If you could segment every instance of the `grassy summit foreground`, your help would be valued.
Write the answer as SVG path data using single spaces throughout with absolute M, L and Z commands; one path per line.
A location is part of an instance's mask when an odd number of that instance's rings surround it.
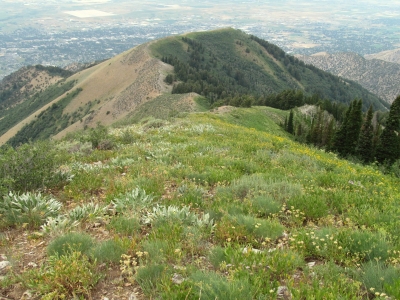
M 107 129 L 99 128 L 70 137 L 50 146 L 32 145 L 30 149 L 49 147 L 46 154 L 57 162 L 58 182 L 49 181 L 42 193 L 13 194 L 5 195 L 0 208 L 3 232 L 0 238 L 0 251 L 10 263 L 0 284 L 3 296 L 16 295 L 27 290 L 46 299 L 68 299 L 73 296 L 97 299 L 117 297 L 126 299 L 134 292 L 139 299 L 275 299 L 280 296 L 295 299 L 333 299 L 400 298 L 400 261 L 399 179 L 381 174 L 375 167 L 365 167 L 342 160 L 332 154 L 296 143 L 277 125 L 288 113 L 264 107 L 241 109 L 222 107 L 215 113 L 197 113 L 169 120 L 148 119 L 135 124 Z M 16 154 L 10 150 L 3 153 L 1 167 L 7 166 L 6 158 Z M 17 173 L 6 183 L 13 187 L 19 179 Z

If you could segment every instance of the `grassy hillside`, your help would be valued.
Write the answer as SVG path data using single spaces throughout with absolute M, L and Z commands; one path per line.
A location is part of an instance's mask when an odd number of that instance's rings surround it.
M 100 127 L 73 135 L 57 143 L 22 146 L 19 150 L 3 149 L 0 164 L 7 176 L 0 174 L 0 189 L 4 196 L 0 206 L 2 233 L 0 237 L 0 252 L 11 265 L 5 269 L 6 277 L 0 281 L 2 296 L 18 298 L 26 289 L 51 299 L 71 298 L 72 293 L 95 299 L 108 298 L 128 299 L 133 294 L 139 299 L 273 299 L 291 294 L 294 299 L 371 299 L 400 298 L 399 179 L 383 174 L 372 166 L 365 167 L 342 160 L 334 155 L 296 143 L 277 125 L 288 113 L 266 107 L 240 108 L 224 107 L 215 112 L 196 113 L 167 120 L 150 120 L 114 128 Z M 30 190 L 41 189 L 42 195 L 16 195 L 29 183 Z M 19 164 L 27 158 L 31 164 Z M 6 196 L 9 190 L 15 191 L 14 195 Z
M 286 54 L 278 47 L 254 36 L 248 35 L 239 30 L 228 29 L 194 33 L 168 38 L 155 43 L 151 47 L 154 55 L 160 59 L 174 66 L 177 79 L 184 82 L 177 82 L 173 92 L 179 93 L 196 92 L 207 97 L 212 101 L 241 94 L 250 94 L 260 98 L 264 97 L 272 93 L 278 93 L 288 89 L 301 89 L 309 96 L 316 94 L 323 98 L 343 103 L 348 103 L 356 98 L 362 98 L 366 109 L 372 104 L 376 110 L 384 110 L 389 106 L 376 96 L 354 82 L 340 78 L 309 65 L 305 64 L 292 56 Z

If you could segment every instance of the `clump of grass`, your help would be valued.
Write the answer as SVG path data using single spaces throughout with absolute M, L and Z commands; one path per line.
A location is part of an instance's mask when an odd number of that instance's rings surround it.
M 247 280 L 229 280 L 215 273 L 211 272 L 207 272 L 197 271 L 190 276 L 190 280 L 193 284 L 192 297 L 198 299 L 204 300 L 227 299 L 237 300 L 242 299 L 248 299 L 252 298 L 253 291 L 250 284 Z
M 135 217 L 116 216 L 114 217 L 113 217 L 108 225 L 109 230 L 110 229 L 114 229 L 116 233 L 117 233 L 128 236 L 132 236 L 139 232 L 141 227 L 139 219 Z
M 376 261 L 369 261 L 362 266 L 361 271 L 358 275 L 358 279 L 362 282 L 365 288 L 369 291 L 371 295 L 375 296 L 385 292 L 391 296 L 397 299 L 400 295 L 400 290 L 394 288 L 399 287 L 400 283 L 400 270 L 395 267 L 386 265 L 382 262 Z
M 215 231 L 215 236 L 220 242 L 229 241 L 237 241 L 243 243 L 253 244 L 258 246 L 262 243 L 264 239 L 274 240 L 281 236 L 285 230 L 285 227 L 275 220 L 256 218 L 248 215 L 238 214 L 233 216 L 229 215 L 225 215 L 217 225 Z
M 115 239 L 111 240 L 105 241 L 95 246 L 91 251 L 90 256 L 95 258 L 99 263 L 106 262 L 117 263 L 120 261 L 121 257 L 122 254 L 126 253 L 127 250 L 129 245 L 122 240 Z
M 183 185 L 178 188 L 178 195 L 180 199 L 180 202 L 184 203 L 186 205 L 192 205 L 200 207 L 203 205 L 203 196 L 205 192 L 204 189 L 198 187 L 192 188 L 185 185 Z
M 154 263 L 160 263 L 164 261 L 166 257 L 166 255 L 170 250 L 171 246 L 170 245 L 167 241 L 158 239 L 154 239 L 156 240 L 149 240 L 144 242 L 142 246 L 143 250 L 144 251 L 148 253 L 149 260 Z
M 4 196 L 2 201 L 0 201 L 0 214 L 6 226 L 13 226 L 27 223 L 30 228 L 36 228 L 43 224 L 48 217 L 53 217 L 57 216 L 62 206 L 62 204 L 50 196 L 42 196 L 41 193 L 25 193 L 20 195 L 10 192 L 8 195 Z
M 268 238 L 273 240 L 279 237 L 284 233 L 285 227 L 278 222 L 273 220 L 256 218 L 248 215 L 238 215 L 235 220 L 239 226 L 243 226 L 246 228 L 247 232 L 253 235 L 257 238 Z
M 89 234 L 83 233 L 68 233 L 64 235 L 56 238 L 48 245 L 47 250 L 48 255 L 52 256 L 55 255 L 65 255 L 71 252 L 78 251 L 83 254 L 88 254 L 94 245 L 94 242 L 92 238 Z
M 267 217 L 271 216 L 280 212 L 281 208 L 281 204 L 270 196 L 263 196 L 259 195 L 261 196 L 257 196 L 251 200 L 252 208 L 253 211 L 260 217 Z
M 282 202 L 288 199 L 293 196 L 297 195 L 302 194 L 302 190 L 301 185 L 291 183 L 285 180 L 283 181 L 277 181 L 273 179 L 265 178 L 265 175 L 259 174 L 254 174 L 250 175 L 245 175 L 238 179 L 234 181 L 231 185 L 227 187 L 221 188 L 218 191 L 223 194 L 227 194 L 241 200 L 245 198 L 251 198 L 259 196 L 265 196 L 270 197 L 275 200 Z
M 365 230 L 363 231 L 355 230 L 342 230 L 338 236 L 338 239 L 341 245 L 346 251 L 352 257 L 356 258 L 361 261 L 369 261 L 373 260 L 384 261 L 388 258 L 389 254 L 389 250 L 391 250 L 391 246 L 383 235 L 379 233 L 376 233 Z
M 163 274 L 165 270 L 165 266 L 156 264 L 150 264 L 143 267 L 138 268 L 137 271 L 135 278 L 137 282 L 140 286 L 145 294 L 149 296 L 152 296 L 156 294 L 158 284 L 161 284 L 160 280 L 163 276 Z
M 63 299 L 72 297 L 81 299 L 83 297 L 91 298 L 91 288 L 93 288 L 101 277 L 101 276 L 96 269 L 96 261 L 91 262 L 88 257 L 77 251 L 73 251 L 65 254 L 51 256 L 43 267 L 39 269 L 34 269 L 23 274 L 24 284 L 30 289 L 42 295 L 42 299 L 50 300 L 51 299 Z
M 348 269 L 340 267 L 331 261 L 321 265 L 316 265 L 311 269 L 305 269 L 305 272 L 296 283 L 293 279 L 290 285 L 293 299 L 326 299 L 327 295 L 330 295 L 329 299 L 350 299 L 354 300 L 358 299 L 362 299 L 367 296 L 365 292 L 360 289 L 361 285 L 360 281 L 355 281 L 350 275 Z
M 325 199 L 322 195 L 301 195 L 290 198 L 287 202 L 287 207 L 293 207 L 303 212 L 305 217 L 309 219 L 316 220 L 329 214 L 329 208 L 327 203 Z

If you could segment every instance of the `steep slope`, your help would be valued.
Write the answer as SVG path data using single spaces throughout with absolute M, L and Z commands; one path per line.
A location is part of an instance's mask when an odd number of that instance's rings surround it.
M 365 55 L 365 58 L 369 60 L 372 59 L 377 59 L 389 62 L 400 64 L 400 49 L 393 49 L 395 50 L 390 50 L 377 53 L 368 55 Z
M 217 112 L 197 113 L 156 123 L 142 122 L 103 131 L 102 138 L 114 141 L 115 147 L 108 150 L 92 149 L 92 145 L 86 142 L 94 132 L 89 130 L 59 142 L 28 145 L 15 149 L 0 150 L 0 173 L 8 167 L 9 173 L 0 177 L 0 192 L 6 201 L 0 203 L 0 261 L 5 268 L 1 269 L 0 298 L 24 299 L 23 293 L 28 290 L 37 299 L 70 299 L 78 297 L 88 299 L 300 299 L 399 299 L 400 200 L 399 177 L 381 173 L 376 166 L 365 166 L 340 159 L 334 154 L 294 142 L 278 124 L 287 116 L 289 112 L 263 107 L 221 109 Z M 41 192 L 20 195 L 27 182 L 36 183 Z M 25 163 L 28 156 L 31 164 Z
M 293 56 L 288 55 L 278 47 L 254 36 L 249 35 L 239 30 L 229 29 L 222 29 L 207 32 L 191 33 L 184 36 L 177 36 L 162 40 L 153 44 L 151 48 L 157 57 L 173 65 L 177 79 L 183 82 L 177 82 L 173 91 L 177 93 L 196 92 L 207 97 L 212 101 L 243 94 L 250 94 L 256 97 L 264 97 L 269 94 L 281 92 L 286 89 L 296 89 L 303 90 L 307 95 L 317 94 L 324 98 L 343 103 L 348 103 L 355 98 L 362 98 L 366 108 L 371 104 L 377 109 L 385 109 L 386 105 L 379 98 L 352 81 L 343 79 L 309 65 L 306 65 Z
M 392 63 L 376 59 L 370 59 L 368 60 L 357 54 L 353 53 L 337 53 L 333 54 L 323 53 L 319 53 L 311 56 L 297 55 L 298 58 L 308 64 L 311 64 L 321 69 L 342 77 L 355 81 L 371 92 L 377 95 L 389 103 L 391 103 L 400 93 L 400 64 Z
M 45 90 L 50 86 L 62 79 L 70 76 L 74 73 L 55 67 L 46 67 L 39 65 L 36 66 L 30 66 L 24 67 L 17 71 L 7 76 L 0 81 L 0 116 L 2 116 L 6 110 L 19 104 L 34 94 Z
M 168 87 L 163 83 L 164 73 L 171 67 L 148 55 L 148 44 L 144 44 L 97 65 L 79 72 L 68 78 L 66 82 L 74 82 L 74 87 L 68 91 L 34 112 L 22 122 L 13 127 L 0 138 L 0 143 L 4 143 L 25 127 L 15 143 L 24 142 L 31 138 L 31 131 L 37 132 L 50 127 L 52 131 L 48 130 L 49 134 L 60 137 L 69 132 L 85 128 L 86 126 L 93 127 L 99 122 L 103 124 L 111 124 L 123 118 L 141 104 L 168 91 Z M 50 114 L 54 104 L 62 101 L 61 114 L 57 119 L 51 120 L 52 124 L 41 122 L 40 118 Z M 67 96 L 74 93 L 73 98 Z

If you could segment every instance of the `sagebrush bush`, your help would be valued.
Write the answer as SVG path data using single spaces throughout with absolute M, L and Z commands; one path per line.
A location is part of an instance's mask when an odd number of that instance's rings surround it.
M 43 224 L 47 218 L 57 216 L 62 206 L 60 202 L 49 196 L 44 196 L 40 193 L 35 194 L 35 193 L 14 194 L 11 192 L 7 195 L 2 197 L 0 201 L 0 214 L 6 226 L 13 226 L 26 223 L 29 227 L 36 228 Z
M 59 164 L 60 157 L 60 151 L 57 151 L 51 142 L 44 141 L 31 144 L 25 144 L 15 149 L 10 147 L 0 148 L 0 194 L 6 194 L 11 191 L 20 192 L 24 192 L 60 184 L 56 179 L 63 180 L 68 179 L 61 176 L 53 176 Z

